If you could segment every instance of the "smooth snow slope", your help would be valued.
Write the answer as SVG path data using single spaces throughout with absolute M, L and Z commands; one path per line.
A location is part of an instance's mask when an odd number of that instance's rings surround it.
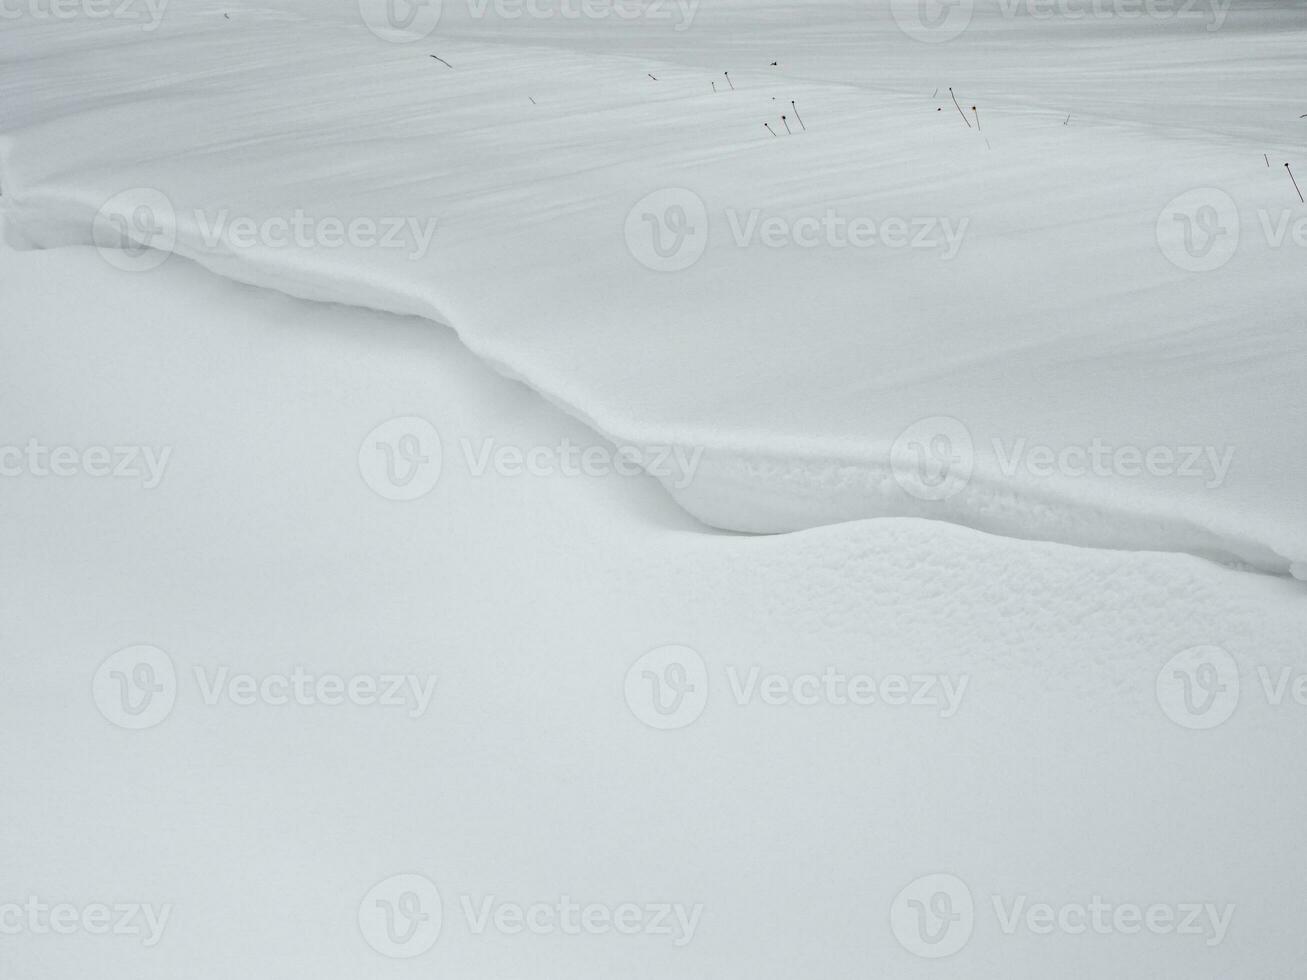
M 714 526 L 751 531 L 787 530 L 871 515 L 939 518 L 1007 535 L 1116 547 L 1184 550 L 1281 572 L 1307 560 L 1301 441 L 1306 394 L 1302 208 L 1281 163 L 1298 161 L 1304 138 L 1292 84 L 1303 37 L 1301 4 L 1152 19 L 1007 16 L 982 3 L 958 38 L 937 45 L 910 38 L 887 6 L 703 4 L 688 23 L 479 17 L 451 2 L 433 34 L 408 45 L 378 39 L 353 4 L 280 3 L 277 8 L 201 3 L 167 11 L 156 31 L 114 21 L 14 19 L 0 29 L 3 153 L 0 183 L 12 241 L 37 246 L 93 241 L 93 217 L 108 203 L 130 217 L 146 202 L 163 234 L 149 238 L 222 274 L 304 296 L 427 316 L 452 325 L 473 350 L 617 441 L 707 450 L 690 480 L 665 480 L 683 507 Z M 292 217 L 298 208 L 313 218 L 436 221 L 433 240 L 410 249 L 245 245 L 205 231 L 222 219 Z M 805 248 L 783 232 L 863 219 L 929 223 L 922 247 L 848 246 L 838 229 Z M 793 99 L 808 129 L 787 138 L 778 115 Z M 981 118 L 968 126 L 947 98 L 950 85 Z M 752 219 L 781 225 L 773 247 Z
M 577 980 L 1044 980 L 1069 976 L 1177 980 L 1297 976 L 1307 907 L 1302 736 L 1307 612 L 1298 583 L 1226 569 L 1188 555 L 1113 552 L 999 538 L 930 520 L 867 520 L 765 538 L 702 533 L 649 478 L 475 475 L 464 462 L 462 441 L 526 448 L 594 441 L 584 426 L 483 367 L 443 328 L 373 312 L 308 303 L 234 284 L 176 260 L 149 276 L 122 276 L 87 248 L 16 254 L 0 247 L 0 445 L 171 447 L 159 485 L 113 476 L 0 476 L 0 828 L 0 903 L 146 903 L 172 911 L 157 945 L 134 935 L 36 933 L 8 912 L 0 938 L 0 975 L 17 980 L 562 979 Z M 405 707 L 207 702 L 196 674 L 267 677 L 298 667 L 316 676 L 408 672 L 438 678 L 428 710 L 414 718 Z M 475 931 L 461 904 L 557 902 L 565 894 L 575 902 L 703 905 L 693 936 Z M 793 682 L 830 670 L 876 679 L 939 674 L 966 688 L 954 713 L 933 704 L 772 703 L 734 693 L 755 670 Z M 359 473 L 358 454 L 379 422 L 413 414 L 429 419 L 444 441 L 444 466 L 429 494 L 406 503 L 382 498 Z M 1133 928 L 1039 934 L 1021 922 L 1007 933 L 993 902 L 1082 906 L 1097 897 L 1113 906 L 1234 906 L 1219 939 L 1205 916 L 1183 933 Z M 93 696 L 92 676 L 117 649 L 154 644 L 176 665 L 177 701 L 156 726 L 130 731 L 110 722 Z M 440 890 L 444 921 L 435 944 L 410 959 L 388 959 L 372 947 L 358 920 L 372 886 L 397 874 L 423 874 Z M 890 911 L 901 888 L 935 871 L 957 876 L 974 898 L 974 928 L 951 957 L 922 959 L 895 937 Z M 659 731 L 624 684 L 647 652 L 670 643 L 693 648 L 709 673 L 701 714 Z M 1177 714 L 1177 653 L 1218 644 L 1238 666 L 1209 716 Z M 1283 696 L 1271 704 L 1259 670 Z

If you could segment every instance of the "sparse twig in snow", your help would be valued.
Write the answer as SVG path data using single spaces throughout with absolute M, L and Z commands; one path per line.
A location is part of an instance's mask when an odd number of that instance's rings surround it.
M 768 123 L 764 123 L 765 127 L 771 135 L 776 136 L 778 135 L 773 131 Z
M 733 82 L 730 80 L 728 71 L 725 71 L 724 74 L 732 92 L 734 89 Z
M 791 105 L 797 120 L 800 125 L 802 130 L 806 132 L 806 126 L 803 122 L 797 110 L 794 100 L 791 100 Z
M 447 62 L 446 60 L 435 54 L 431 54 L 430 57 L 441 62 L 443 64 L 452 69 L 452 65 Z
M 786 130 L 788 135 L 792 135 L 792 132 L 788 124 L 786 116 L 782 114 L 781 118 Z
M 1305 203 L 1302 192 L 1296 182 L 1291 170 L 1290 164 L 1287 161 L 1284 165 L 1290 177 L 1294 187 L 1297 192 L 1300 199 L 1300 203 Z
M 956 107 L 968 128 L 971 128 L 970 120 L 966 117 L 965 113 L 961 108 L 953 92 L 952 86 L 948 89 Z

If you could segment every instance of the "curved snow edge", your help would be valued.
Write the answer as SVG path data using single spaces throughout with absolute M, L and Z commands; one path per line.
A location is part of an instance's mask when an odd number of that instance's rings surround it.
M 412 280 L 392 277 L 365 279 L 343 263 L 326 279 L 315 261 L 296 262 L 297 254 L 267 249 L 220 252 L 203 246 L 193 229 L 177 226 L 173 252 L 228 280 L 273 290 L 295 298 L 418 317 L 452 329 L 467 348 L 500 375 L 522 383 L 611 442 L 651 449 L 680 448 L 695 467 L 676 476 L 654 473 L 680 507 L 708 526 L 744 533 L 780 533 L 874 517 L 908 517 L 944 521 L 1007 537 L 1109 549 L 1188 553 L 1226 563 L 1307 580 L 1307 554 L 1283 555 L 1274 545 L 1228 527 L 1168 511 L 1145 512 L 1094 501 L 1092 492 L 1073 495 L 1065 488 L 1032 488 L 977 470 L 960 490 L 943 500 L 923 500 L 903 491 L 888 451 L 875 454 L 836 441 L 798 440 L 760 433 L 728 439 L 624 418 L 564 377 L 549 377 L 536 366 L 521 363 L 510 344 L 497 344 L 481 334 L 432 289 L 416 288 Z M 14 247 L 96 246 L 92 232 L 101 201 L 48 193 L 15 195 L 5 166 L 8 141 L 0 137 L 0 212 L 6 219 L 6 235 Z

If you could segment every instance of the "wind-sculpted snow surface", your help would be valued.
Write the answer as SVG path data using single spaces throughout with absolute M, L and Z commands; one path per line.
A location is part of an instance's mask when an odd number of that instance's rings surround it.
M 968 22 L 942 45 L 904 19 L 903 7 L 775 6 L 762 21 L 739 5 L 664 7 L 665 19 L 506 18 L 502 5 L 444 5 L 441 23 L 379 29 L 373 6 L 285 4 L 275 10 L 205 3 L 167 8 L 156 22 L 21 14 L 0 26 L 0 184 L 9 241 L 32 247 L 95 243 L 125 273 L 145 274 L 175 252 L 230 278 L 305 297 L 423 316 L 452 326 L 473 351 L 623 445 L 678 447 L 694 470 L 659 477 L 686 510 L 720 528 L 770 533 L 871 516 L 931 517 L 1010 536 L 1110 547 L 1186 551 L 1282 573 L 1307 574 L 1303 454 L 1307 214 L 1291 182 L 1307 173 L 1301 106 L 1291 102 L 1300 9 L 1246 8 L 1142 20 L 1031 18 L 1014 6 L 966 7 Z M 1259 72 L 1231 72 L 1240 59 L 1257 61 Z

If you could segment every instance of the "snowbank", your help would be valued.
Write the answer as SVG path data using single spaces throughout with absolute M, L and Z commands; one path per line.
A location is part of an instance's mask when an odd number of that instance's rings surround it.
M 679 503 L 700 519 L 726 529 L 774 532 L 869 516 L 928 516 L 1005 535 L 1120 548 L 1182 550 L 1282 573 L 1307 560 L 1300 439 L 1305 397 L 1301 207 L 1282 166 L 1302 144 L 1285 86 L 1297 55 L 1280 19 L 1260 7 L 1227 12 L 1218 30 L 1200 17 L 1144 25 L 1014 18 L 977 6 L 965 31 L 945 44 L 916 43 L 884 9 L 776 8 L 774 25 L 731 47 L 740 6 L 708 7 L 691 24 L 486 20 L 448 6 L 439 30 L 410 44 L 382 40 L 348 4 L 322 14 L 289 2 L 279 12 L 204 4 L 168 12 L 154 30 L 112 21 L 18 19 L 2 32 L 0 184 L 11 242 L 37 246 L 99 242 L 129 270 L 147 272 L 157 259 L 120 248 L 135 241 L 188 256 L 221 275 L 304 297 L 428 317 L 451 325 L 473 351 L 621 444 L 676 448 L 699 461 L 692 473 L 660 474 Z M 1254 56 L 1261 72 L 1222 73 L 1213 67 Z M 1141 87 L 1179 96 L 1140 100 Z

